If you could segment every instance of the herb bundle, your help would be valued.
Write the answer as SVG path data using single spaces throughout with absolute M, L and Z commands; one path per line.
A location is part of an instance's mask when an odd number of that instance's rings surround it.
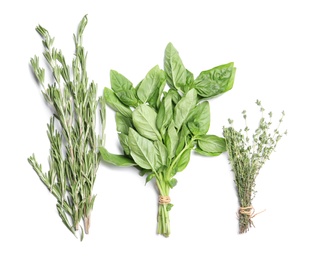
M 163 71 L 157 65 L 149 71 L 146 76 L 136 87 L 125 77 L 112 69 L 110 76 L 112 89 L 105 88 L 104 93 L 105 101 L 116 113 L 116 123 L 120 143 L 123 149 L 124 155 L 117 155 L 111 154 L 104 148 L 99 148 L 104 161 L 120 166 L 134 166 L 138 168 L 142 176 L 146 175 L 146 183 L 155 178 L 159 194 L 158 224 L 157 233 L 168 237 L 170 233 L 170 227 L 169 212 L 172 207 L 170 196 L 170 189 L 176 186 L 177 182 L 175 176 L 177 172 L 183 171 L 189 162 L 192 149 L 201 154 L 208 156 L 217 156 L 226 150 L 224 139 L 213 135 L 207 135 L 210 124 L 210 111 L 208 99 L 223 93 L 231 89 L 234 81 L 235 70 L 233 62 L 204 71 L 195 79 L 192 73 L 186 69 L 177 51 L 171 43 L 166 46 Z M 167 82 L 169 88 L 165 88 Z
M 244 130 L 236 131 L 233 126 L 233 121 L 229 118 L 230 127 L 223 127 L 223 134 L 225 138 L 230 163 L 235 176 L 235 183 L 239 199 L 240 208 L 238 213 L 239 223 L 239 232 L 244 233 L 248 231 L 250 227 L 254 226 L 252 219 L 256 215 L 252 205 L 252 201 L 255 195 L 255 180 L 265 162 L 269 159 L 271 154 L 275 149 L 283 134 L 278 131 L 284 115 L 283 111 L 277 127 L 272 134 L 270 130 L 272 123 L 272 111 L 268 115 L 268 120 L 265 119 L 264 114 L 265 109 L 262 107 L 261 102 L 257 100 L 256 103 L 260 108 L 262 115 L 258 127 L 254 132 L 252 141 L 249 137 L 249 129 L 247 125 Z M 245 110 L 242 113 L 246 124 L 247 115 Z
M 59 215 L 66 226 L 73 234 L 81 228 L 81 240 L 83 237 L 84 232 L 79 222 L 83 219 L 85 232 L 87 235 L 89 231 L 91 212 L 93 208 L 95 197 L 92 192 L 100 159 L 98 147 L 103 145 L 104 140 L 105 112 L 105 106 L 103 96 L 97 100 L 97 85 L 93 82 L 89 83 L 86 67 L 86 55 L 82 42 L 82 38 L 83 32 L 87 23 L 87 18 L 85 15 L 78 26 L 77 35 L 74 35 L 75 51 L 75 56 L 72 62 L 72 68 L 67 64 L 61 51 L 53 47 L 54 38 L 51 38 L 48 31 L 39 25 L 36 30 L 43 39 L 43 45 L 45 49 L 43 54 L 50 68 L 54 81 L 52 84 L 45 84 L 45 70 L 39 66 L 39 58 L 36 56 L 31 59 L 31 65 L 35 75 L 42 89 L 43 96 L 52 110 L 53 114 L 48 125 L 47 133 L 51 145 L 49 161 L 50 167 L 48 172 L 44 173 L 41 166 L 37 161 L 34 155 L 27 159 L 41 180 L 57 199 L 57 208 Z M 96 120 L 98 105 L 100 106 L 100 119 L 102 134 L 96 135 Z

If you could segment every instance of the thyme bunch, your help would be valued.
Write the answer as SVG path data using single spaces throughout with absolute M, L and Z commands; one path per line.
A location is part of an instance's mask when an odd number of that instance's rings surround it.
M 272 123 L 272 112 L 269 112 L 267 120 L 264 114 L 265 110 L 258 99 L 256 103 L 259 107 L 262 114 L 260 119 L 258 128 L 255 131 L 250 141 L 249 134 L 249 129 L 246 122 L 247 116 L 246 111 L 242 111 L 246 126 L 244 130 L 236 131 L 233 126 L 233 122 L 230 118 L 229 121 L 230 127 L 223 127 L 223 134 L 225 138 L 230 163 L 235 176 L 235 183 L 239 199 L 240 208 L 238 213 L 239 221 L 239 232 L 244 233 L 248 231 L 250 227 L 254 226 L 252 219 L 255 215 L 252 201 L 255 195 L 255 180 L 260 170 L 267 160 L 269 160 L 271 154 L 284 134 L 279 132 L 279 129 L 285 114 L 283 111 L 278 125 L 272 133 L 271 127 Z
M 34 154 L 27 159 L 41 180 L 57 199 L 57 210 L 64 224 L 73 234 L 81 228 L 81 240 L 84 232 L 79 223 L 83 218 L 85 233 L 89 234 L 91 212 L 93 208 L 95 197 L 92 192 L 100 159 L 98 151 L 98 147 L 103 145 L 104 141 L 105 113 L 105 105 L 103 97 L 97 98 L 97 86 L 93 81 L 89 83 L 86 67 L 86 60 L 87 54 L 82 44 L 82 36 L 87 23 L 87 19 L 85 15 L 79 24 L 77 32 L 74 36 L 75 52 L 71 69 L 67 63 L 61 51 L 53 47 L 54 40 L 46 29 L 39 25 L 35 28 L 43 40 L 44 50 L 43 54 L 48 64 L 54 80 L 52 84 L 45 84 L 45 69 L 40 67 L 38 56 L 33 57 L 30 62 L 34 73 L 42 89 L 42 93 L 53 113 L 49 123 L 47 133 L 50 143 L 49 169 L 47 173 L 43 172 L 42 167 L 37 161 Z M 101 134 L 96 134 L 96 121 L 98 104 L 100 117 Z

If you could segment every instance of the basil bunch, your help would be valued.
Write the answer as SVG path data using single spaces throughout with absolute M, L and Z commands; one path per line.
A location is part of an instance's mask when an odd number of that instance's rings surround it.
M 175 176 L 177 172 L 183 171 L 189 162 L 192 150 L 206 156 L 217 156 L 226 150 L 225 139 L 212 135 L 207 135 L 210 124 L 210 109 L 208 99 L 223 93 L 231 89 L 233 85 L 235 73 L 235 68 L 233 62 L 204 71 L 195 79 L 192 73 L 186 69 L 177 51 L 171 43 L 166 46 L 164 61 L 164 71 L 157 66 L 153 67 L 136 87 L 125 77 L 119 73 L 112 70 L 110 74 L 112 90 L 106 87 L 104 91 L 105 102 L 116 112 L 116 123 L 120 143 L 125 155 L 117 155 L 111 154 L 104 148 L 99 148 L 104 161 L 119 166 L 134 166 L 138 168 L 142 176 L 146 175 L 146 183 L 155 178 L 159 193 L 158 233 L 168 237 L 170 233 L 169 212 L 172 206 L 169 195 L 170 191 L 177 183 Z M 165 89 L 166 83 L 170 87 Z

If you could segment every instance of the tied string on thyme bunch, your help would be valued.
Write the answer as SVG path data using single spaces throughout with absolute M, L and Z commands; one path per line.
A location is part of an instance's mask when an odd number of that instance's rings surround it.
M 253 206 L 249 206 L 245 207 L 239 207 L 239 209 L 237 214 L 239 221 L 242 215 L 244 216 L 242 217 L 247 217 L 249 223 L 249 227 L 253 226 L 254 228 L 255 226 L 252 220 L 252 219 L 259 214 L 260 214 L 267 210 L 265 209 L 257 213 L 255 213 L 255 210 Z M 243 230 L 246 231 L 248 230 Z M 241 233 L 243 233 L 242 231 Z

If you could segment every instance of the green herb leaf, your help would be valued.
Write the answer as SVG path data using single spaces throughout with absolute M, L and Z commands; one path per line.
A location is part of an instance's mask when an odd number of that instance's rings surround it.
M 138 99 L 136 97 L 135 89 L 133 87 L 132 83 L 125 77 L 116 71 L 111 69 L 110 73 L 110 77 L 111 85 L 112 89 L 121 102 L 127 106 L 137 107 L 138 103 Z
M 176 151 L 177 145 L 178 147 L 179 138 L 176 130 L 174 126 L 174 122 L 172 121 L 169 126 L 168 129 L 166 137 L 166 144 L 168 152 L 168 156 L 170 160 L 171 159 L 174 157 L 175 157 Z
M 216 153 L 217 152 L 206 152 L 202 150 L 198 147 L 195 148 L 195 152 L 196 152 L 201 155 L 211 157 L 217 156 L 223 153 L 220 152 Z
M 166 207 L 166 208 L 168 212 L 172 209 L 173 205 L 174 204 L 169 203 Z
M 193 85 L 194 83 L 194 78 L 193 73 L 187 70 L 186 71 L 186 85 L 190 90 Z
M 225 92 L 229 90 L 233 87 L 234 80 L 236 68 L 234 67 L 234 63 L 229 63 L 224 65 L 218 66 L 209 70 L 201 72 L 199 76 L 195 79 L 194 85 L 199 95 L 203 97 L 208 98 L 216 96 Z
M 116 93 L 121 91 L 125 91 L 129 90 L 133 88 L 133 85 L 126 77 L 114 70 L 111 70 L 110 73 L 110 79 L 112 90 Z
M 174 111 L 174 119 L 175 127 L 179 130 L 180 130 L 182 125 L 187 118 L 191 110 L 196 106 L 197 98 L 197 93 L 195 89 L 191 89 L 191 90 L 187 92 L 185 96 L 181 98 L 181 99 L 176 105 Z
M 156 88 L 153 94 L 149 99 L 148 101 L 149 105 L 155 109 L 158 109 L 161 103 L 161 99 L 166 83 L 166 81 L 163 81 L 159 88 Z
M 188 164 L 190 160 L 191 149 L 188 149 L 184 151 L 179 160 L 177 164 L 177 171 L 180 172 L 184 170 Z
M 157 155 L 158 155 L 157 159 L 158 165 L 157 163 L 156 169 L 161 168 L 159 167 L 166 166 L 167 164 L 168 152 L 166 146 L 159 141 L 155 141 L 154 144 L 155 147 L 157 151 Z
M 186 125 L 187 124 L 184 124 L 181 129 L 181 130 L 178 135 L 179 135 L 179 142 L 176 150 L 176 154 L 178 154 L 182 151 L 186 144 L 189 138 L 190 132 L 190 131 Z
M 128 143 L 128 135 L 121 133 L 119 133 L 118 136 L 120 143 L 123 149 L 125 154 L 128 155 L 130 155 L 130 151 Z
M 173 112 L 172 101 L 169 94 L 166 97 L 161 104 L 159 108 L 159 111 L 157 115 L 156 122 L 157 129 L 159 129 L 161 134 L 164 135 L 167 127 L 169 125 L 171 121 L 173 116 Z
M 157 66 L 156 66 L 150 70 L 147 74 L 145 78 L 141 83 L 137 91 L 137 95 L 142 102 L 145 103 L 153 96 L 155 91 L 164 87 L 162 87 L 165 83 L 165 75 L 163 71 Z M 158 97 L 157 96 L 156 99 L 156 103 L 158 99 Z M 158 95 L 160 94 L 159 92 Z
M 171 43 L 169 43 L 166 48 L 165 52 L 164 63 L 164 69 L 166 73 L 166 77 L 167 83 L 171 88 L 180 89 L 181 89 L 185 86 L 187 77 L 187 72 L 179 55 L 178 52 Z
M 180 96 L 179 92 L 173 89 L 169 89 L 168 94 L 171 98 L 172 102 L 176 105 L 180 100 L 182 97 L 183 96 Z
M 146 179 L 146 183 L 144 184 L 146 184 L 150 181 L 156 176 L 154 175 L 156 174 L 152 173 L 148 175 Z
M 194 136 L 204 135 L 208 132 L 210 125 L 210 111 L 209 102 L 205 101 L 197 105 L 190 113 L 187 122 L 188 120 L 188 127 Z
M 141 169 L 139 173 L 140 176 L 144 176 L 145 174 L 149 174 L 153 173 L 149 170 L 145 169 Z
M 172 178 L 169 182 L 169 184 L 170 188 L 174 188 L 177 184 L 177 180 L 174 178 Z
M 198 139 L 198 147 L 203 151 L 209 153 L 221 153 L 226 151 L 226 144 L 225 139 L 214 135 L 206 135 L 204 136 L 200 136 Z
M 125 106 L 123 103 L 122 104 L 116 95 L 115 95 L 113 91 L 108 88 L 105 88 L 104 91 L 104 97 L 107 104 L 114 110 L 119 112 L 124 116 L 130 118 L 132 117 L 132 112 L 130 108 Z
M 109 153 L 104 147 L 100 147 L 99 150 L 102 157 L 105 162 L 118 166 L 133 166 L 137 164 L 134 161 L 127 157 L 122 155 L 117 155 Z
M 116 121 L 117 131 L 124 134 L 128 135 L 129 129 L 129 127 L 132 127 L 132 120 L 130 118 L 123 116 L 120 112 L 116 112 L 116 117 L 115 115 Z
M 151 140 L 160 140 L 161 136 L 158 130 L 157 131 L 156 123 L 157 113 L 151 108 L 147 105 L 145 104 L 141 104 L 143 105 L 140 105 L 134 110 L 132 118 L 133 118 L 133 123 L 135 127 L 136 130 L 143 136 Z
M 158 155 L 156 149 L 151 141 L 145 138 L 140 135 L 134 130 L 131 128 L 129 128 L 128 143 L 130 149 L 130 153 L 134 160 L 141 168 L 154 170 L 156 169 L 156 165 L 158 165 L 157 160 Z

